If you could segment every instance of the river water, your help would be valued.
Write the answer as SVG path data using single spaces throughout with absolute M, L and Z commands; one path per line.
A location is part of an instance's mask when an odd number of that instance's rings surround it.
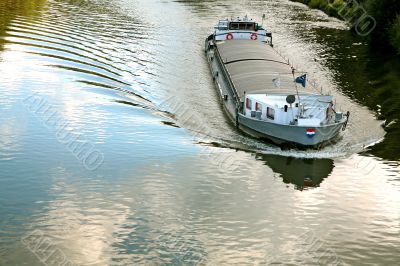
M 349 36 L 345 23 L 287 0 L 265 1 L 78 0 L 2 0 L 0 7 L 0 265 L 137 265 L 397 265 L 400 260 L 400 163 L 377 157 L 368 152 L 368 147 L 382 140 L 385 134 L 375 114 L 353 95 L 351 89 L 365 75 L 356 67 L 339 68 L 334 62 L 356 61 L 366 44 Z M 307 70 L 321 89 L 334 95 L 340 108 L 352 114 L 348 128 L 336 143 L 321 150 L 284 150 L 242 135 L 229 124 L 221 109 L 203 52 L 203 41 L 219 18 L 247 15 L 259 20 L 264 12 L 266 16 L 265 26 L 273 32 L 275 47 L 300 69 Z

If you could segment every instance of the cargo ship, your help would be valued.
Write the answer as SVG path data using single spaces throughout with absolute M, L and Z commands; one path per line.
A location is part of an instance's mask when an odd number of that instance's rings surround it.
M 240 18 L 220 20 L 214 28 L 214 32 L 205 39 L 205 52 L 219 97 L 228 116 L 238 129 L 253 137 L 269 140 L 279 145 L 291 145 L 308 148 L 318 148 L 332 142 L 347 125 L 350 113 L 345 114 L 336 110 L 332 95 L 324 94 L 308 81 L 308 73 L 299 71 L 275 50 L 273 46 L 272 33 L 256 22 L 246 17 Z

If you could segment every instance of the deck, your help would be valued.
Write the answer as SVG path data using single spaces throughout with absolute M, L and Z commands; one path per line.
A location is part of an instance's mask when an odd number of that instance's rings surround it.
M 217 47 L 221 58 L 240 97 L 245 93 L 262 93 L 280 95 L 296 94 L 296 87 L 290 65 L 271 47 L 268 44 L 256 41 L 246 40 L 235 40 L 231 41 L 225 41 L 217 42 Z M 298 94 L 314 94 L 311 88 L 305 88 L 297 83 Z M 280 87 L 276 86 L 272 79 L 280 77 Z

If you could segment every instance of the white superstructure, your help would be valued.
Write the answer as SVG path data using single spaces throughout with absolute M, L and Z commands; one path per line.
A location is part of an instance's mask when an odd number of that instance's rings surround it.
M 246 16 L 242 19 L 238 18 L 234 19 L 230 19 L 220 20 L 216 26 L 214 27 L 215 31 L 214 33 L 216 41 L 231 40 L 256 40 L 264 42 L 268 41 L 267 40 L 267 30 L 263 28 L 264 27 Z

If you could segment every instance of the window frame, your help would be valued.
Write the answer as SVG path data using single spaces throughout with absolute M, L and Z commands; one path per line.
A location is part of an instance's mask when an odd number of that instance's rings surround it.
M 246 98 L 246 109 L 252 110 L 252 100 L 248 98 Z
M 262 111 L 263 106 L 262 105 L 261 103 L 256 102 L 255 111 Z
M 239 30 L 239 23 L 237 22 L 231 22 L 229 25 L 229 30 Z M 236 27 L 233 27 L 234 24 Z
M 269 119 L 274 120 L 275 118 L 275 109 L 271 107 L 267 107 L 266 112 L 266 117 Z
M 255 23 L 247 23 L 246 26 L 246 30 L 253 31 L 255 31 L 256 28 Z

